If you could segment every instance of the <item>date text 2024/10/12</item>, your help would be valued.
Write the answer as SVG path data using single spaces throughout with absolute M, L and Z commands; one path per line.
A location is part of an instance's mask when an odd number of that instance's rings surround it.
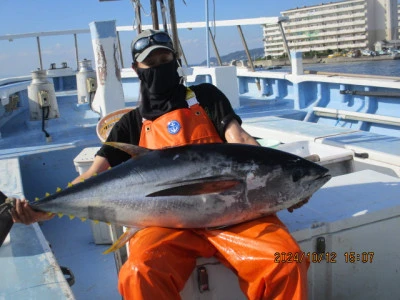
M 274 255 L 274 263 L 300 263 L 306 259 L 313 263 L 319 263 L 323 262 L 328 263 L 337 263 L 339 258 L 338 254 L 335 252 L 326 252 L 322 253 L 316 252 L 294 252 L 296 253 L 288 252 L 276 252 Z M 359 262 L 364 263 L 372 263 L 374 256 L 375 252 L 343 252 L 343 258 L 345 263 L 355 263 Z

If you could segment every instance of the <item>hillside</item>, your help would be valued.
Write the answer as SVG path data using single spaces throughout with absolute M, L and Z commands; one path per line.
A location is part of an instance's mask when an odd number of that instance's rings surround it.
M 238 51 L 230 53 L 226 55 L 221 56 L 222 63 L 224 64 L 228 64 L 233 60 L 247 60 L 247 56 L 245 50 L 240 50 L 242 51 Z M 264 49 L 262 48 L 257 48 L 249 50 L 250 54 L 253 59 L 263 58 L 264 56 Z M 216 57 L 211 57 L 210 60 L 210 64 L 218 65 L 218 62 Z M 205 60 L 199 65 L 206 65 L 206 60 Z

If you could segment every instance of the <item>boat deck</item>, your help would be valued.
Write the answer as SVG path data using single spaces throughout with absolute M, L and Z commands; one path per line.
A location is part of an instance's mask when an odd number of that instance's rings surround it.
M 60 114 L 60 118 L 47 120 L 45 128 L 51 136 L 51 142 L 47 143 L 42 127 L 41 121 L 29 121 L 29 109 L 26 105 L 13 112 L 10 119 L 7 123 L 0 127 L 1 136 L 0 141 L 0 158 L 4 158 L 4 156 L 19 156 L 31 152 L 42 150 L 47 151 L 53 148 L 60 147 L 64 145 L 76 145 L 80 143 L 94 143 L 99 141 L 96 134 L 96 124 L 100 116 L 90 110 L 87 104 L 78 105 L 77 102 L 76 90 L 75 94 L 63 92 L 64 93 L 58 93 L 57 97 Z
M 60 218 L 56 216 L 52 221 L 42 223 L 41 228 L 56 256 L 59 265 L 68 267 L 74 273 L 75 279 L 75 283 L 71 288 L 76 299 L 96 299 L 103 300 L 122 299 L 117 289 L 117 280 L 118 282 L 117 270 L 113 254 L 101 254 L 111 245 L 101 245 L 95 244 L 92 229 L 91 231 L 90 221 L 82 222 L 79 220 L 70 220 L 67 216 Z
M 101 254 L 109 245 L 95 245 L 90 223 L 64 217 L 60 219 L 56 218 L 40 225 L 22 226 L 14 226 L 9 239 L 0 250 L 0 267 L 9 273 L 7 280 L 0 281 L 0 298 L 27 299 L 40 294 L 42 299 L 54 299 L 54 295 L 59 295 L 58 299 L 121 299 L 117 290 L 117 273 L 113 255 Z M 57 120 L 50 120 L 46 128 L 53 137 L 52 143 L 46 143 L 40 124 L 27 121 L 27 112 L 21 112 L 18 118 L 11 120 L 1 128 L 2 136 L 0 140 L 0 188 L 5 194 L 32 199 L 63 186 L 78 175 L 72 160 L 86 147 L 101 146 L 94 129 L 99 117 L 86 108 L 77 106 L 73 95 L 64 95 L 59 102 L 61 118 Z M 366 222 L 384 210 L 391 211 L 394 222 L 398 222 L 398 203 L 399 183 L 397 178 L 366 171 L 336 180 L 316 193 L 309 204 L 291 214 L 283 211 L 279 214 L 296 238 L 304 242 L 304 251 L 315 251 L 311 241 L 315 232 L 323 233 L 331 225 L 321 226 L 317 225 L 350 219 L 356 222 Z M 241 107 L 236 110 L 243 120 L 243 127 L 256 137 L 276 139 L 283 143 L 299 141 L 310 141 L 353 150 L 358 153 L 368 152 L 369 156 L 368 160 L 382 160 L 398 169 L 400 155 L 399 138 L 383 136 L 351 129 L 297 121 L 304 112 L 294 110 L 290 102 L 260 101 L 251 97 L 241 97 Z M 57 264 L 67 267 L 75 274 L 75 283 L 70 291 L 61 273 L 57 268 Z M 21 245 L 16 240 L 25 240 L 24 248 L 31 250 L 23 252 L 15 250 Z M 355 201 L 369 196 L 370 202 L 353 204 L 347 200 Z M 46 287 L 59 284 L 58 292 Z M 364 250 L 379 252 L 381 248 Z M 379 190 L 385 190 L 384 194 L 375 194 Z M 37 234 L 41 243 L 34 242 Z M 51 246 L 51 251 L 46 244 L 45 239 Z M 358 180 L 366 177 L 368 182 Z M 53 250 L 56 260 L 50 255 Z M 371 213 L 358 214 L 366 210 Z M 45 238 L 40 237 L 43 230 Z

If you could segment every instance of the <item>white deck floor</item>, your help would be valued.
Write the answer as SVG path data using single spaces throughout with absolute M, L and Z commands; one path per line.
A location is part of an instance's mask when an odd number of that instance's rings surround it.
M 89 221 L 83 222 L 77 219 L 71 220 L 66 216 L 59 218 L 57 216 L 49 222 L 44 222 L 41 227 L 55 254 L 59 265 L 68 267 L 74 273 L 75 279 L 75 283 L 71 288 L 77 300 L 91 299 L 108 300 L 121 299 L 117 289 L 117 272 L 113 254 L 105 255 L 101 253 L 110 246 L 104 245 L 97 245 L 94 243 Z

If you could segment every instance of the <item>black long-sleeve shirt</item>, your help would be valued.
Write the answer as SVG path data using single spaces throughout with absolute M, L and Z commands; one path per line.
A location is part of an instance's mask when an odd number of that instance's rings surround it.
M 226 141 L 225 134 L 226 126 L 235 118 L 241 125 L 241 119 L 234 111 L 228 99 L 218 88 L 211 84 L 204 83 L 199 85 L 191 86 L 189 87 L 194 93 L 199 103 L 206 112 L 214 125 L 218 133 L 223 141 Z M 142 125 L 142 117 L 138 108 L 136 108 L 122 116 L 120 120 L 113 127 L 107 139 L 108 142 L 118 142 L 138 145 L 140 137 Z M 106 158 L 111 166 L 117 165 L 129 159 L 131 157 L 122 151 L 106 145 L 103 145 L 96 155 L 98 155 Z

